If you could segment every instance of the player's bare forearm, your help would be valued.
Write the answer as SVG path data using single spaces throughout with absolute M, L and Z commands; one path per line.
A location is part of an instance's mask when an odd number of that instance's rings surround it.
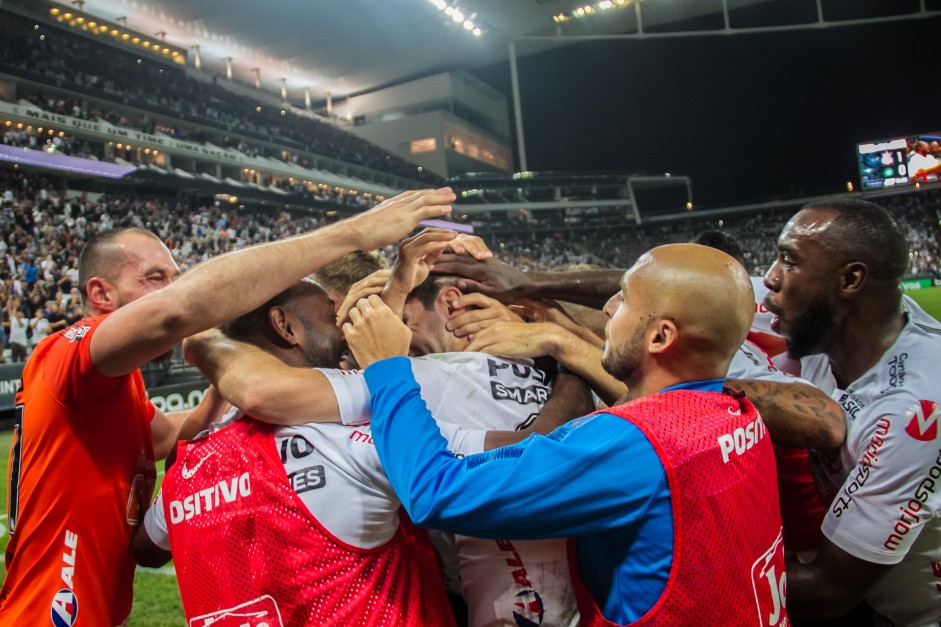
M 147 295 L 117 310 L 100 327 L 92 337 L 91 355 L 97 369 L 107 376 L 119 376 L 131 372 L 143 363 L 169 350 L 183 338 L 213 327 L 253 309 L 327 263 L 354 250 L 368 250 L 396 241 L 409 232 L 422 220 L 449 212 L 453 194 L 446 188 L 405 193 L 388 200 L 369 211 L 311 233 L 222 255 L 200 264 L 167 287 Z
M 620 269 L 606 270 L 575 271 L 563 272 L 535 272 L 529 273 L 532 282 L 525 296 L 561 300 L 599 309 L 620 289 L 620 281 L 625 271 Z
M 846 432 L 845 414 L 840 406 L 822 391 L 806 383 L 787 383 L 763 381 L 728 379 L 726 384 L 733 389 L 745 392 L 746 397 L 755 405 L 762 417 L 775 444 L 788 447 L 830 450 L 842 445 Z
M 339 422 L 339 408 L 332 388 L 323 373 L 310 369 L 289 366 L 269 353 L 253 345 L 229 339 L 217 331 L 209 331 L 188 339 L 184 345 L 186 360 L 197 367 L 218 390 L 225 400 L 256 419 L 275 424 L 289 425 L 313 422 Z
M 152 541 L 147 533 L 145 526 L 142 524 L 138 526 L 132 539 L 131 548 L 133 554 L 138 565 L 150 568 L 157 568 L 162 566 L 169 562 L 172 556 L 170 552 L 159 547 Z

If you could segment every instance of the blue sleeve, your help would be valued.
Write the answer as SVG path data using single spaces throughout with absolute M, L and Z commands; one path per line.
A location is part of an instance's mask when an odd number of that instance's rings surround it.
M 665 470 L 649 441 L 634 425 L 609 413 L 578 419 L 563 426 L 547 436 L 531 436 L 519 444 L 460 459 L 452 456 L 422 398 L 407 358 L 391 358 L 372 365 L 364 371 L 372 399 L 372 433 L 380 459 L 394 489 L 412 520 L 424 526 L 479 537 L 526 539 L 575 536 L 628 526 L 640 517 L 664 480 Z

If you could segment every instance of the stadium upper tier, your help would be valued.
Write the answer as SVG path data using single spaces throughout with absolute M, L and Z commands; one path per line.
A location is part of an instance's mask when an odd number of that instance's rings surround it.
M 217 78 L 125 50 L 99 39 L 5 11 L 0 11 L 0 75 L 7 75 L 9 83 L 0 93 L 7 101 L 28 98 L 31 102 L 70 101 L 64 115 L 75 113 L 100 113 L 102 121 L 125 123 L 127 127 L 200 143 L 296 165 L 310 164 L 311 168 L 397 189 L 439 182 L 436 178 L 397 157 L 316 116 L 286 104 L 278 106 L 260 97 L 254 100 L 228 90 Z

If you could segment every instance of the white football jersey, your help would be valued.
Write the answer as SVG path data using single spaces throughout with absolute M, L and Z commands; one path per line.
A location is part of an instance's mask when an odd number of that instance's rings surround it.
M 326 530 L 346 544 L 365 549 L 375 548 L 389 541 L 398 528 L 400 504 L 379 462 L 368 425 L 354 426 L 309 423 L 304 425 L 280 427 L 275 431 L 275 443 L 289 481 L 307 508 Z M 145 517 L 145 525 L 149 536 L 159 547 L 170 550 L 161 492 Z M 213 429 L 221 428 L 240 418 L 242 413 L 235 413 Z
M 750 276 L 751 281 L 754 294 L 755 306 L 755 312 L 751 329 L 754 332 L 758 332 L 777 336 L 778 334 L 771 330 L 770 323 L 774 316 L 767 308 L 764 304 L 764 299 L 770 290 L 765 286 L 763 277 Z
M 547 376 L 528 361 L 509 361 L 479 353 L 438 353 L 411 359 L 413 373 L 421 388 L 421 394 L 448 443 L 449 450 L 459 456 L 483 452 L 486 430 L 516 430 L 530 426 L 552 391 Z M 469 608 L 469 624 L 473 627 L 525 624 L 568 625 L 578 612 L 571 584 L 565 539 L 529 541 L 497 541 L 454 535 L 459 560 L 461 589 Z M 364 376 L 355 372 L 322 370 L 334 386 L 344 424 L 354 423 L 369 417 L 369 395 Z M 433 540 L 437 549 L 448 546 L 450 533 Z M 447 563 L 448 555 L 441 557 Z
M 867 562 L 896 565 L 866 598 L 874 609 L 898 625 L 936 625 L 941 619 L 941 416 L 941 325 L 907 297 L 903 304 L 909 319 L 896 341 L 870 370 L 844 389 L 838 388 L 826 355 L 815 355 L 802 359 L 802 375 L 832 396 L 845 410 L 847 417 L 847 440 L 839 452 L 812 454 L 815 473 L 832 500 L 821 530 L 829 540 L 846 552 Z

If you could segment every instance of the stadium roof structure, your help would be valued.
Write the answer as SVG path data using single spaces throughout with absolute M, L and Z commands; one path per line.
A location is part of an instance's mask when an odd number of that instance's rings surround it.
M 520 48 L 517 54 L 531 54 L 565 42 L 567 36 L 600 36 L 634 33 L 641 31 L 672 23 L 690 23 L 705 16 L 776 2 L 772 0 L 628 0 L 604 15 L 557 24 L 552 17 L 592 4 L 619 5 L 586 0 L 360 0 L 325 1 L 293 0 L 240 1 L 224 0 L 156 0 L 145 2 L 130 0 L 54 0 L 53 5 L 70 7 L 81 2 L 83 12 L 120 23 L 141 33 L 159 35 L 166 44 L 190 50 L 191 63 L 197 45 L 202 66 L 224 76 L 230 58 L 234 77 L 249 84 L 259 78 L 263 89 L 279 93 L 283 83 L 291 100 L 300 100 L 308 88 L 315 103 L 324 101 L 328 92 L 335 98 L 355 94 L 437 72 L 466 69 L 508 60 L 508 42 L 537 37 Z M 475 36 L 434 5 L 455 7 L 482 29 L 482 36 Z

